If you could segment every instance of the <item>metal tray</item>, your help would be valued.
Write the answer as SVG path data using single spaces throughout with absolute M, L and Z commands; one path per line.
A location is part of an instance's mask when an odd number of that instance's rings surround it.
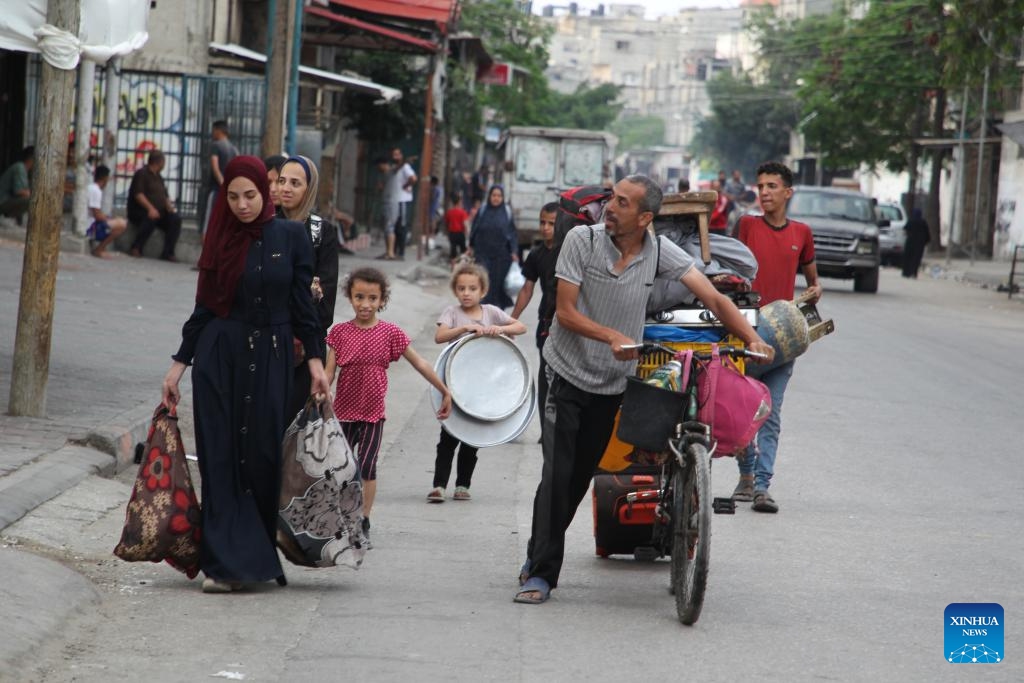
M 536 398 L 535 389 L 531 379 L 527 398 L 513 414 L 501 420 L 491 421 L 477 419 L 463 412 L 453 401 L 452 412 L 448 419 L 442 421 L 442 427 L 450 434 L 461 441 L 479 448 L 491 447 L 512 441 L 524 432 L 532 419 L 536 408 Z M 454 342 L 444 349 L 437 359 L 434 368 L 441 379 L 446 382 L 445 369 L 449 354 L 458 342 Z M 441 393 L 431 386 L 429 390 L 430 401 L 435 412 L 441 408 Z
M 461 338 L 447 351 L 444 376 L 454 402 L 465 415 L 481 420 L 490 421 L 502 420 L 516 413 L 528 397 L 531 385 L 530 369 L 525 357 L 512 340 L 502 336 L 466 336 Z

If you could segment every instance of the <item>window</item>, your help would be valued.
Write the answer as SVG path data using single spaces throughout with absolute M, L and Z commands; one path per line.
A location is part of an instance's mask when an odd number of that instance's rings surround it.
M 615 41 L 615 47 L 616 51 L 624 52 L 628 52 L 630 48 L 630 41 Z
M 518 144 L 515 163 L 516 179 L 524 182 L 547 183 L 554 183 L 558 151 L 556 142 L 549 140 L 534 138 L 522 138 Z
M 603 158 L 603 143 L 568 141 L 565 144 L 565 155 L 563 179 L 565 185 L 571 186 L 586 185 L 600 185 L 602 180 Z

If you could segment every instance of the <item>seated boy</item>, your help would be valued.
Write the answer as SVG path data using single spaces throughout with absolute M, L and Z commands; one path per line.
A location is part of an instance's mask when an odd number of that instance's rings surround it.
M 104 165 L 99 165 L 95 170 L 93 176 L 94 181 L 88 186 L 88 211 L 93 220 L 87 231 L 87 235 L 95 246 L 92 250 L 92 255 L 103 258 L 112 257 L 106 250 L 111 243 L 127 229 L 127 222 L 125 218 L 107 217 L 102 210 L 102 202 L 103 190 L 110 180 L 110 169 Z

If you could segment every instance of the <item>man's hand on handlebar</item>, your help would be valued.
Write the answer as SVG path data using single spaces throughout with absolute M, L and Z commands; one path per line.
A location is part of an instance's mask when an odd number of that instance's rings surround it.
M 639 349 L 641 345 L 637 345 L 634 340 L 611 329 L 611 334 L 608 341 L 615 359 L 621 361 L 636 360 L 639 356 Z
M 772 346 L 759 339 L 748 346 L 748 350 L 754 353 L 762 354 L 764 357 L 751 356 L 751 360 L 757 364 L 769 364 L 774 360 L 775 350 Z

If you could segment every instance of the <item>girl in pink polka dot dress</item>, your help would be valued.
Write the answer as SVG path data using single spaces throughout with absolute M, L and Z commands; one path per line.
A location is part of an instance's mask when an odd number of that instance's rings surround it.
M 345 294 L 352 306 L 355 316 L 352 320 L 332 326 L 327 335 L 327 361 L 325 372 L 331 384 L 338 373 L 333 409 L 348 442 L 356 450 L 363 482 L 364 504 L 364 530 L 368 538 L 370 514 L 376 491 L 376 468 L 385 417 L 385 398 L 388 386 L 387 369 L 390 364 L 403 357 L 432 385 L 442 394 L 443 398 L 437 417 L 442 420 L 450 415 L 452 402 L 450 392 L 428 363 L 411 347 L 409 338 L 401 328 L 389 322 L 377 319 L 377 315 L 388 303 L 390 291 L 386 276 L 375 268 L 362 268 L 350 273 L 345 286 Z

